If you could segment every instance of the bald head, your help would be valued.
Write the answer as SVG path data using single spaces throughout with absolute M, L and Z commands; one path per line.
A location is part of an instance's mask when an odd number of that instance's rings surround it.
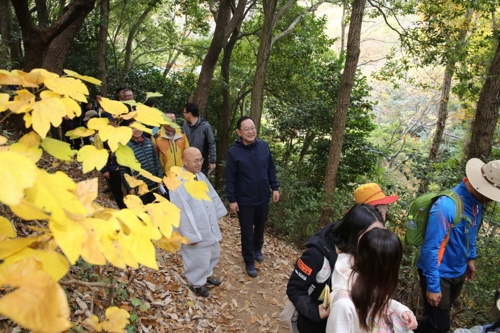
M 183 151 L 183 155 L 182 156 L 183 158 L 184 168 L 188 171 L 192 173 L 197 173 L 201 171 L 201 169 L 203 162 L 202 154 L 201 153 L 197 148 L 193 147 L 189 147 Z

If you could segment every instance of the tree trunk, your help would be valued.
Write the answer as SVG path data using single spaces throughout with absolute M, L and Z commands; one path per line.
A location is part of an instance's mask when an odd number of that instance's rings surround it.
M 38 68 L 45 64 L 50 65 L 51 68 L 62 68 L 63 64 L 58 65 L 53 63 L 50 59 L 44 62 L 44 54 L 55 39 L 62 34 L 68 29 L 77 32 L 81 25 L 84 19 L 93 8 L 96 0 L 76 0 L 72 2 L 67 6 L 67 10 L 51 25 L 47 29 L 43 30 L 33 22 L 28 5 L 28 0 L 16 0 L 12 2 L 21 28 L 25 53 L 24 66 L 24 71 L 29 71 L 34 68 Z M 74 37 L 74 33 L 66 33 L 65 38 L 71 39 L 67 41 L 59 40 L 52 47 L 64 49 L 63 45 L 67 43 L 70 45 Z M 75 22 L 80 22 L 80 26 L 76 27 Z M 59 61 L 58 57 L 54 57 L 54 61 Z
M 360 37 L 364 11 L 365 10 L 366 0 L 354 0 L 352 4 L 352 9 L 347 42 L 346 57 L 345 65 L 341 80 L 340 89 L 333 122 L 332 133 L 332 138 L 330 146 L 325 178 L 325 207 L 322 213 L 321 222 L 324 226 L 329 222 L 333 215 L 332 207 L 336 188 L 336 178 L 339 165 L 343 142 L 348 109 L 350 104 L 350 97 L 353 86 L 360 53 Z
M 146 9 L 141 15 L 138 20 L 133 26 L 129 32 L 127 40 L 125 52 L 124 69 L 124 73 L 125 77 L 129 72 L 131 68 L 132 60 L 132 52 L 133 42 L 138 31 L 140 27 L 143 23 L 148 17 L 150 12 L 153 10 L 157 3 L 156 1 L 152 1 Z
M 455 64 L 453 63 L 448 63 L 445 70 L 442 88 L 442 92 L 441 99 L 438 112 L 438 116 L 436 124 L 435 132 L 430 150 L 428 159 L 429 163 L 426 167 L 427 171 L 430 172 L 432 164 L 435 162 L 439 148 L 441 144 L 448 114 L 448 104 L 450 95 L 451 85 Z M 428 190 L 428 182 L 425 178 L 420 181 L 419 189 L 419 193 L 426 193 Z
M 217 149 L 217 161 L 221 162 L 226 160 L 226 153 L 229 147 L 230 119 L 235 107 L 231 101 L 230 90 L 230 65 L 232 53 L 237 42 L 240 28 L 240 24 L 233 32 L 228 42 L 224 48 L 224 52 L 221 67 L 221 74 L 223 82 L 222 94 L 223 100 L 222 117 L 221 136 L 219 137 L 220 145 Z M 225 163 L 219 163 L 220 166 L 216 168 L 216 172 L 215 187 L 219 189 L 225 186 L 224 180 L 225 172 Z
M 500 40 L 498 40 L 497 48 L 488 72 L 488 75 L 482 88 L 476 109 L 476 114 L 472 131 L 471 140 L 469 148 L 468 159 L 473 158 L 488 158 L 491 153 L 494 133 L 498 118 L 500 103 Z
M 107 96 L 107 82 L 106 78 L 107 74 L 106 63 L 106 52 L 107 36 L 109 20 L 109 0 L 100 0 L 100 20 L 98 38 L 98 48 L 97 52 L 98 68 L 98 79 L 102 81 L 102 83 L 100 91 L 103 96 Z
M 9 0 L 0 0 L 0 34 L 1 38 L 0 51 L 0 68 L 7 68 L 7 65 L 10 61 L 10 41 L 12 34 L 12 29 L 10 8 L 10 4 Z
M 79 31 L 86 17 L 90 11 L 83 13 L 74 20 L 72 22 L 68 27 L 51 42 L 46 52 L 43 62 L 42 67 L 52 72 L 59 74 L 63 74 L 64 63 L 67 55 L 70 49 L 72 44 L 75 37 Z
M 193 99 L 198 105 L 201 115 L 204 115 L 214 71 L 216 67 L 218 58 L 221 51 L 225 46 L 230 35 L 233 31 L 243 20 L 245 16 L 245 9 L 247 0 L 239 0 L 238 4 L 234 11 L 232 18 L 231 19 L 232 7 L 232 0 L 220 0 L 216 18 L 216 25 L 213 38 L 202 64 L 202 66 Z
M 276 15 L 275 15 L 277 4 L 277 0 L 267 0 L 263 2 L 264 16 L 264 22 L 260 38 L 260 43 L 257 56 L 257 64 L 253 84 L 251 97 L 250 116 L 253 120 L 258 134 L 260 130 L 260 123 L 262 112 L 264 96 L 264 89 L 266 74 L 271 52 L 273 35 L 276 23 Z

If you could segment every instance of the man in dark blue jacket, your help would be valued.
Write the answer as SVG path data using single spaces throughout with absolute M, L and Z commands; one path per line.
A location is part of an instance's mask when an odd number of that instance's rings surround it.
M 253 121 L 250 117 L 244 116 L 237 121 L 237 132 L 239 137 L 229 150 L 227 154 L 226 169 L 226 192 L 231 211 L 238 215 L 241 231 L 242 255 L 245 261 L 247 274 L 252 277 L 257 277 L 257 272 L 255 266 L 255 260 L 261 263 L 264 259 L 262 252 L 264 240 L 263 236 L 265 224 L 268 215 L 270 194 L 270 186 L 273 192 L 273 202 L 279 202 L 279 185 L 274 164 L 268 144 L 264 141 L 257 138 L 257 132 Z

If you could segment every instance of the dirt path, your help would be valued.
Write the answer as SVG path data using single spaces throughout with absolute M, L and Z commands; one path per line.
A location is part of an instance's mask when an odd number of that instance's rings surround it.
M 112 276 L 118 281 L 113 295 L 113 303 L 127 310 L 131 315 L 131 325 L 127 329 L 128 333 L 137 332 L 154 333 L 177 332 L 288 332 L 288 328 L 281 322 L 279 315 L 287 301 L 285 290 L 287 281 L 299 253 L 270 235 L 266 234 L 263 252 L 265 256 L 264 262 L 256 265 L 258 272 L 258 278 L 250 278 L 245 271 L 245 266 L 240 252 L 239 227 L 236 218 L 228 215 L 219 221 L 223 237 L 221 244 L 221 260 L 215 270 L 215 276 L 221 278 L 222 284 L 217 287 L 209 286 L 210 297 L 206 298 L 198 297 L 188 285 L 183 273 L 182 259 L 179 253 L 173 254 L 157 249 L 157 258 L 161 270 L 157 271 L 142 266 L 138 269 L 115 270 L 110 266 L 94 266 L 81 262 L 77 266 L 73 266 L 64 280 L 74 279 L 89 282 L 109 282 Z M 103 288 L 92 288 L 82 285 L 65 286 L 72 314 L 71 319 L 75 326 L 72 332 L 86 333 L 84 321 L 94 313 L 103 321 L 109 298 L 108 290 Z M 64 165 L 65 171 L 77 181 L 100 176 L 95 172 L 90 175 L 82 175 L 76 164 Z M 0 332 L 11 333 L 27 332 L 8 319 L 0 316 Z M 105 185 L 101 178 L 99 182 L 99 196 L 97 200 L 102 206 L 117 207 L 108 195 L 103 193 Z M 26 227 L 26 222 L 16 222 L 19 235 L 27 235 L 32 232 Z

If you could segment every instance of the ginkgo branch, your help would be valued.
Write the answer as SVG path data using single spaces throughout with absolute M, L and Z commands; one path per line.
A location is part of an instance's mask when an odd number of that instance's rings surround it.
M 79 280 L 73 279 L 65 281 L 59 281 L 59 284 L 66 286 L 75 285 L 85 286 L 89 288 L 106 288 L 114 286 L 115 282 L 116 282 L 115 279 L 107 283 L 95 282 L 87 282 Z
M 0 125 L 1 124 L 13 113 L 9 111 L 0 121 Z

